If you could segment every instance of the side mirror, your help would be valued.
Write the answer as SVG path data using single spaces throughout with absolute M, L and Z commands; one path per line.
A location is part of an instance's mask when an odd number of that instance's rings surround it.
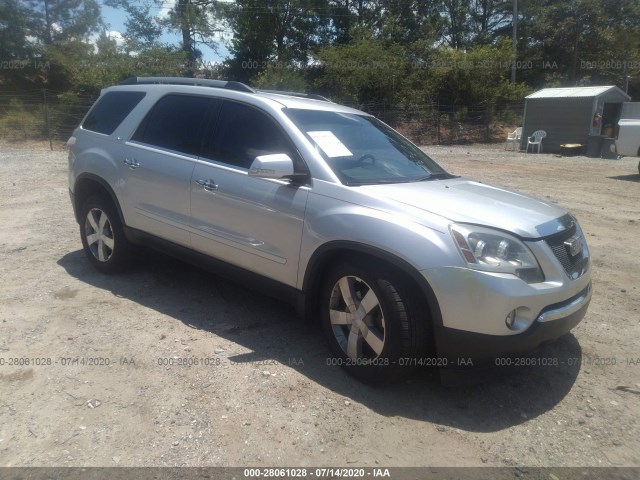
M 251 176 L 263 178 L 278 179 L 283 179 L 292 178 L 294 175 L 294 167 L 292 159 L 286 154 L 270 154 L 256 157 L 252 163 L 248 173 Z

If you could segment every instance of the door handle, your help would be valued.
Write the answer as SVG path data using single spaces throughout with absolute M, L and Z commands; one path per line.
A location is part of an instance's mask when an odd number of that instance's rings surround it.
M 139 167 L 140 165 L 140 163 L 134 158 L 127 158 L 122 162 L 126 165 L 132 170 L 133 170 Z
M 211 180 L 199 179 L 195 182 L 199 185 L 203 187 L 203 189 L 210 192 L 218 190 L 218 185 L 213 181 Z

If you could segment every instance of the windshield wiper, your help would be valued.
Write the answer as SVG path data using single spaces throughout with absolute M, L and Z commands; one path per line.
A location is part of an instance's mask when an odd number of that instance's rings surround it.
M 371 183 L 373 184 L 390 184 L 405 183 L 410 180 L 403 178 L 399 178 L 401 179 L 381 179 L 377 180 L 374 182 Z
M 437 173 L 433 173 L 427 176 L 421 178 L 416 181 L 426 181 L 433 180 L 448 179 L 457 178 L 460 176 L 453 175 L 446 172 L 441 172 Z
M 440 172 L 427 175 L 423 177 L 412 178 L 410 177 L 402 177 L 393 179 L 391 178 L 371 180 L 371 181 L 350 182 L 346 182 L 346 185 L 351 186 L 377 185 L 384 184 L 391 184 L 410 183 L 433 180 L 457 178 L 460 176 L 453 175 L 445 172 Z
M 399 179 L 380 179 L 368 181 L 356 182 L 347 182 L 346 185 L 351 186 L 364 186 L 369 185 L 390 184 L 407 183 L 413 180 L 403 178 Z

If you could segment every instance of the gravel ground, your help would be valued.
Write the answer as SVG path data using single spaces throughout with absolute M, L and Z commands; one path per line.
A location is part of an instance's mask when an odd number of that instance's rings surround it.
M 594 298 L 583 322 L 570 334 L 541 349 L 536 357 L 557 359 L 558 366 L 531 367 L 493 376 L 477 386 L 447 387 L 440 385 L 433 371 L 420 371 L 406 383 L 382 388 L 363 387 L 338 368 L 325 365 L 329 353 L 318 328 L 298 321 L 290 307 L 160 254 L 144 252 L 129 273 L 111 277 L 96 273 L 84 259 L 67 192 L 66 153 L 37 145 L 1 147 L 0 244 L 0 466 L 356 466 L 640 466 L 640 336 L 640 182 L 636 159 L 605 160 L 520 154 L 486 146 L 424 148 L 451 172 L 523 191 L 563 206 L 580 218 L 593 255 Z M 195 357 L 199 365 L 175 365 Z

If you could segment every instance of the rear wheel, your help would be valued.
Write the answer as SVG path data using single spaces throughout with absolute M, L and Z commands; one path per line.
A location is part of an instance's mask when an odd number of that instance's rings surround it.
M 425 352 L 428 320 L 416 289 L 401 275 L 393 271 L 371 267 L 359 262 L 351 262 L 332 267 L 325 278 L 322 293 L 322 324 L 326 337 L 335 356 L 329 363 L 345 367 L 353 376 L 367 383 L 380 383 L 399 380 L 411 374 L 416 363 L 414 359 Z
M 92 196 L 85 201 L 81 210 L 80 234 L 85 254 L 94 267 L 105 273 L 114 273 L 122 270 L 127 266 L 130 255 L 130 245 L 124 234 L 123 228 L 118 214 L 112 202 L 103 196 Z

